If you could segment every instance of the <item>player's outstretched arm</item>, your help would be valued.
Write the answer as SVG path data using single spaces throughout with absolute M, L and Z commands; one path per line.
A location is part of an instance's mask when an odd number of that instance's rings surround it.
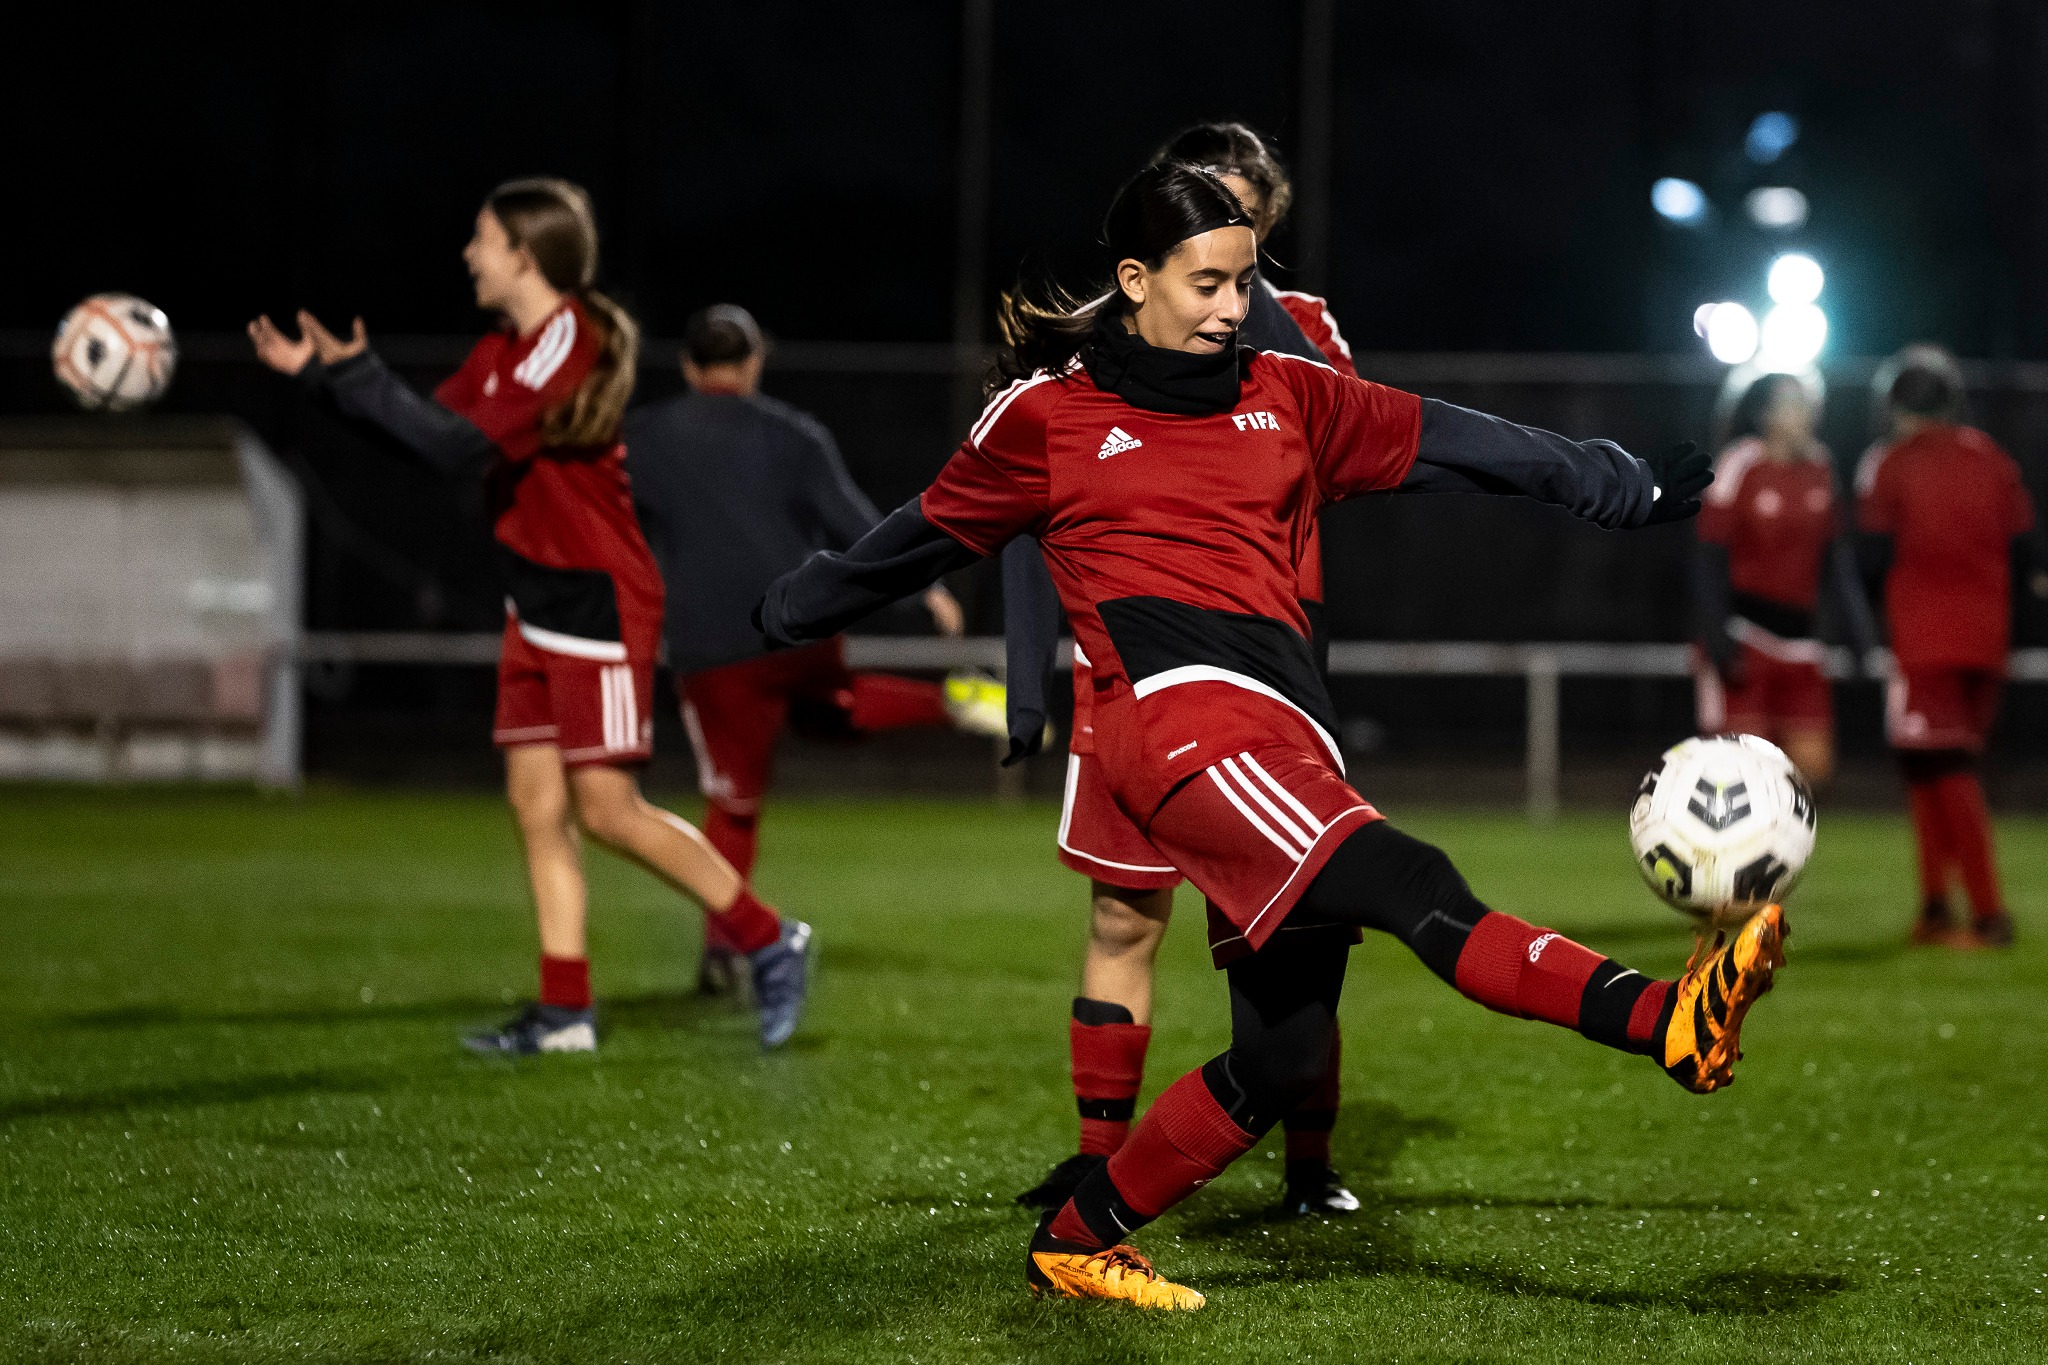
M 260 360 L 269 367 L 331 397 L 344 412 L 377 425 L 441 472 L 453 474 L 482 462 L 495 448 L 489 437 L 462 417 L 415 392 L 388 369 L 369 347 L 363 319 L 355 318 L 348 341 L 334 336 L 306 310 L 298 310 L 299 339 L 290 338 L 265 315 L 249 323 L 248 332 Z
M 773 644 L 790 646 L 827 639 L 881 608 L 926 589 L 942 577 L 983 557 L 925 519 L 919 500 L 914 499 L 898 509 L 845 551 L 819 551 L 771 584 L 755 611 L 755 624 Z
M 317 360 L 300 373 L 302 381 L 327 393 L 346 414 L 377 426 L 439 472 L 452 476 L 479 467 L 497 448 L 489 436 L 465 418 L 409 387 L 368 347 L 331 365 Z
M 1563 508 L 1578 517 L 1608 529 L 1624 529 L 1691 517 L 1699 511 L 1699 496 L 1712 480 L 1711 459 L 1688 444 L 1657 456 L 1636 456 L 1608 440 L 1580 441 L 1437 400 L 1423 399 L 1416 461 L 1397 491 L 1415 493 L 1478 493 L 1528 497 Z

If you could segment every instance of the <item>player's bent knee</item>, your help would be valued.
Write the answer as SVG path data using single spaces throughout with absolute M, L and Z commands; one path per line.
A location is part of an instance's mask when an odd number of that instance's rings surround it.
M 567 792 L 560 784 L 515 782 L 508 784 L 507 798 L 522 833 L 529 837 L 561 833 L 569 823 L 569 804 Z
M 633 845 L 638 828 L 644 818 L 643 804 L 631 784 L 619 787 L 609 783 L 578 782 L 574 794 L 575 815 L 578 825 L 592 838 L 614 849 Z
M 1335 1033 L 1334 1017 L 1311 1009 L 1273 1029 L 1262 1030 L 1252 1039 L 1234 1038 L 1230 1048 L 1203 1066 L 1203 1080 L 1219 1104 L 1239 1127 L 1253 1134 L 1263 1134 L 1300 1105 L 1326 1076 Z
M 1170 896 L 1165 898 L 1163 906 L 1153 904 L 1159 897 L 1157 892 L 1121 892 L 1098 887 L 1091 902 L 1091 940 L 1103 949 L 1121 953 L 1150 946 L 1156 948 L 1166 932 L 1171 905 Z
M 1457 955 L 1470 928 L 1488 912 L 1444 852 L 1379 820 L 1356 831 L 1342 843 L 1305 893 L 1296 911 L 1304 922 L 1352 923 L 1401 937 L 1443 979 L 1454 980 Z

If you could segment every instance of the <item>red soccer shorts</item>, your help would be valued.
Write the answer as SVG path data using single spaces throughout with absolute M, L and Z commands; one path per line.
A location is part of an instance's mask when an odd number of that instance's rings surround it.
M 1704 659 L 1695 663 L 1697 721 L 1701 734 L 1748 733 L 1775 740 L 1792 730 L 1833 732 L 1833 690 L 1822 666 L 1819 645 L 1795 658 L 1769 653 L 1746 643 L 1740 645 L 1741 682 L 1730 685 Z
M 1184 879 L 1115 803 L 1093 754 L 1070 753 L 1057 843 L 1059 860 L 1073 871 L 1113 886 L 1139 891 L 1175 887 Z
M 555 744 L 567 766 L 645 763 L 652 755 L 653 662 L 651 654 L 634 659 L 624 644 L 576 641 L 576 653 L 543 647 L 521 633 L 517 619 L 508 615 L 501 651 L 493 741 L 500 747 L 540 744 Z
M 1982 752 L 1997 714 L 2004 678 L 1999 670 L 1934 667 L 1907 667 L 1896 670 L 1887 687 L 1886 716 L 1888 741 L 1894 748 L 1913 750 L 1962 750 L 1973 754 Z
M 1207 767 L 1170 795 L 1144 831 L 1149 843 L 1210 899 L 1211 949 L 1219 965 L 1263 946 L 1347 835 L 1381 816 L 1334 771 L 1326 757 L 1276 739 L 1248 747 Z
M 777 651 L 687 676 L 681 683 L 683 720 L 695 754 L 702 794 L 734 815 L 755 814 L 770 781 L 776 740 L 796 709 L 806 722 L 804 729 L 852 734 L 855 678 L 845 663 L 843 636 L 804 647 Z

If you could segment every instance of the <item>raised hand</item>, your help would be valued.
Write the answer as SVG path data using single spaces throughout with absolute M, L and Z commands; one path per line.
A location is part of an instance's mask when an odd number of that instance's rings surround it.
M 1700 496 L 1713 480 L 1711 457 L 1691 442 L 1683 442 L 1669 450 L 1643 458 L 1653 474 L 1658 493 L 1644 524 L 1654 524 L 1688 518 L 1698 514 L 1701 505 Z
M 362 354 L 368 347 L 365 325 L 361 317 L 353 319 L 351 338 L 345 342 L 331 334 L 309 311 L 301 309 L 296 313 L 302 334 L 308 338 L 318 358 L 323 365 L 333 365 Z
M 262 315 L 248 324 L 247 330 L 260 362 L 280 373 L 291 376 L 297 376 L 314 356 L 314 342 L 308 337 L 293 339 L 286 336 L 267 315 Z

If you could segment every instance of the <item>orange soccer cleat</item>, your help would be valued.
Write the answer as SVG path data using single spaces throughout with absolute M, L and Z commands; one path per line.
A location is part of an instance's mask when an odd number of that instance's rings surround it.
M 1707 1094 L 1732 1083 L 1732 1067 L 1741 1056 L 1738 1037 L 1748 1009 L 1772 987 L 1775 970 L 1784 964 L 1783 942 L 1789 933 L 1782 908 L 1774 903 L 1758 913 L 1738 931 L 1733 943 L 1698 953 L 1677 985 L 1675 1007 L 1665 1035 L 1661 1063 L 1674 1080 L 1695 1093 Z
M 1057 1211 L 1044 1215 L 1032 1240 L 1027 1258 L 1027 1281 L 1034 1295 L 1121 1300 L 1143 1308 L 1190 1311 L 1201 1308 L 1206 1300 L 1202 1294 L 1161 1277 L 1145 1257 L 1127 1244 L 1097 1249 L 1055 1238 L 1049 1229 Z

